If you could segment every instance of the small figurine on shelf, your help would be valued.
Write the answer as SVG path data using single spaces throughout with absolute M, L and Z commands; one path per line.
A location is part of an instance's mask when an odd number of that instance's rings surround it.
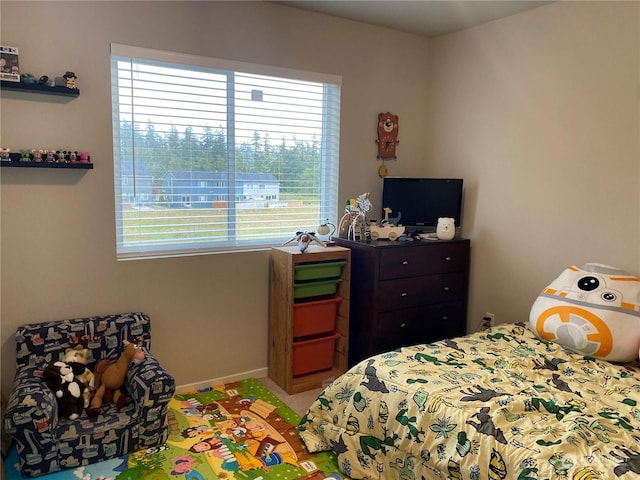
M 44 150 L 45 156 L 46 154 L 45 160 L 46 162 L 51 163 L 55 163 L 54 152 L 53 150 Z
M 79 163 L 87 164 L 90 163 L 89 160 L 89 153 L 87 152 L 78 152 L 79 160 L 80 158 Z
M 29 149 L 21 149 L 20 152 L 21 156 L 20 158 L 20 162 L 27 162 L 31 161 L 31 157 L 30 156 L 31 153 Z
M 77 152 L 73 151 L 69 151 L 69 163 L 77 163 Z
M 61 149 L 59 150 L 58 150 L 56 155 L 57 157 L 57 163 L 66 163 L 66 152 Z
M 77 89 L 77 87 L 75 83 L 77 77 L 74 72 L 68 71 L 63 76 L 65 79 L 66 83 L 65 87 L 73 89 Z
M 36 80 L 33 74 L 27 73 L 25 73 L 20 75 L 20 80 L 22 83 L 29 84 L 35 84 Z
M 43 149 L 32 149 L 31 153 L 33 154 L 33 161 L 36 162 L 42 162 Z
M 11 151 L 9 148 L 0 148 L 0 161 L 11 161 L 10 155 Z
M 304 253 L 311 243 L 315 243 L 320 246 L 325 248 L 328 246 L 316 237 L 314 232 L 299 231 L 295 233 L 297 234 L 282 245 L 286 245 L 294 241 L 297 241 L 300 252 Z

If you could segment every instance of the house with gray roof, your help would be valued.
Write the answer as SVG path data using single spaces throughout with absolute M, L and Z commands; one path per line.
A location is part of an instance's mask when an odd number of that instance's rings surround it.
M 143 204 L 153 202 L 153 187 L 154 177 L 145 161 L 141 160 L 131 160 L 127 161 L 123 160 L 120 164 L 121 191 L 120 192 L 122 204 Z
M 166 202 L 173 208 L 226 208 L 230 197 L 233 196 L 239 208 L 262 208 L 279 201 L 279 181 L 271 174 L 236 173 L 233 192 L 229 187 L 229 177 L 227 172 L 197 171 L 167 171 L 162 178 L 162 188 Z

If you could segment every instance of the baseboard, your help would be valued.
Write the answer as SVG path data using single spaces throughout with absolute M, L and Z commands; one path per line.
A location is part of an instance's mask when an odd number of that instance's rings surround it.
M 214 379 L 204 381 L 200 382 L 177 386 L 176 389 L 176 393 L 183 393 L 192 391 L 216 385 L 219 385 L 234 382 L 249 378 L 262 378 L 268 376 L 268 368 L 263 368 Z

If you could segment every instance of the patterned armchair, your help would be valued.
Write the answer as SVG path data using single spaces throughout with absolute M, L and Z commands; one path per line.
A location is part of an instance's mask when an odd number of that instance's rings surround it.
M 161 445 L 166 441 L 168 404 L 175 392 L 175 381 L 150 353 L 150 318 L 142 313 L 120 314 L 25 325 L 18 328 L 16 334 L 16 375 L 4 419 L 5 429 L 16 442 L 22 476 L 31 477 L 101 461 L 126 454 L 139 449 Z M 74 421 L 59 416 L 55 395 L 42 380 L 43 369 L 50 362 L 59 360 L 67 349 L 79 344 L 90 350 L 88 366 L 91 370 L 97 361 L 104 358 L 117 358 L 123 349 L 123 340 L 138 340 L 147 358 L 140 364 L 130 364 L 124 386 L 127 396 L 127 404 L 119 411 L 111 402 L 103 404 L 100 416 L 89 418 L 85 412 Z

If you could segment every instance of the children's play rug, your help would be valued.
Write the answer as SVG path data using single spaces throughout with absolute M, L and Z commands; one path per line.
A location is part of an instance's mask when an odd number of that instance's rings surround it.
M 221 479 L 228 480 L 283 480 L 302 479 L 306 480 L 345 479 L 339 472 L 335 455 L 331 452 L 309 454 L 299 439 L 296 426 L 301 418 L 267 389 L 262 383 L 254 378 L 191 392 L 175 395 L 170 404 L 168 441 L 165 446 L 136 452 L 127 456 L 40 477 L 44 480 L 135 480 L 139 479 L 160 480 L 166 479 L 207 480 Z M 14 447 L 5 462 L 7 480 L 23 479 L 16 468 L 17 456 Z

